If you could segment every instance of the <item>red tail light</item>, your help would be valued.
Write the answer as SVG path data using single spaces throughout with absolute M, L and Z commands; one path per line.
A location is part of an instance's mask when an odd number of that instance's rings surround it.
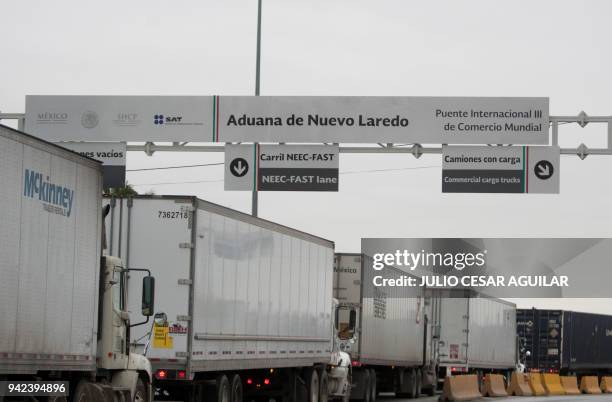
M 358 361 L 352 361 L 351 363 L 353 367 L 361 367 L 362 364 Z
M 270 380 L 267 378 L 264 379 L 264 384 L 267 385 L 271 384 L 270 383 Z
M 178 379 L 185 379 L 186 377 L 186 372 L 181 370 L 180 372 L 179 370 L 177 375 Z
M 167 374 L 166 370 L 160 369 L 161 370 L 157 370 L 156 374 L 155 372 L 155 377 L 158 379 L 163 379 L 167 378 Z
M 248 385 L 252 385 L 253 381 L 251 378 L 248 378 L 246 381 Z

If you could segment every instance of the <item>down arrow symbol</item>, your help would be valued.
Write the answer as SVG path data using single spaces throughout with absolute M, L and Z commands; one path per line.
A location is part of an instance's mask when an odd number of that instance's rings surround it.
M 242 177 L 248 172 L 249 168 L 247 161 L 243 158 L 235 158 L 230 164 L 230 171 L 234 176 L 238 177 Z

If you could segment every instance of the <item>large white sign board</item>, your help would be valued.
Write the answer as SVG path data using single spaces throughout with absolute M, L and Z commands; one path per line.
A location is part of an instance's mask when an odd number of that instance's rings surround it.
M 548 144 L 549 108 L 548 98 L 421 97 L 315 97 L 283 96 L 277 97 L 227 96 L 218 98 L 217 113 L 216 142 L 269 142 L 408 143 L 485 144 L 495 143 L 530 144 Z
M 549 139 L 549 98 L 447 97 L 379 97 L 239 96 L 26 96 L 26 131 L 50 141 L 135 141 L 246 142 L 331 143 L 381 143 L 466 144 L 547 144 Z

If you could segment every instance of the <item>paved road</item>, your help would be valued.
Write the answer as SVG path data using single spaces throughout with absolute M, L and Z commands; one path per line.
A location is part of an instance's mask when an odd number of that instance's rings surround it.
M 477 400 L 478 402 L 493 401 L 507 401 L 514 400 L 524 402 L 553 402 L 562 401 L 595 402 L 612 401 L 612 394 L 607 395 L 591 395 L 569 396 L 559 396 L 537 397 L 519 397 L 497 398 L 481 398 Z M 434 397 L 424 397 L 417 400 L 413 399 L 400 399 L 396 398 L 392 395 L 383 395 L 385 394 L 379 396 L 378 402 L 438 402 L 438 396 Z
M 494 401 L 503 402 L 514 400 L 524 402 L 555 402 L 566 401 L 589 402 L 612 402 L 612 394 L 608 395 L 592 395 L 570 396 L 560 396 L 538 397 L 519 397 L 497 398 L 481 398 L 475 401 L 480 402 Z M 439 396 L 431 397 L 422 397 L 418 399 L 404 399 L 396 398 L 391 394 L 381 394 L 378 399 L 379 402 L 437 402 Z

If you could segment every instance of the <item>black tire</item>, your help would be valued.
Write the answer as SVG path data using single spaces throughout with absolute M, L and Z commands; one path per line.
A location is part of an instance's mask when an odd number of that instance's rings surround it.
M 232 376 L 231 385 L 230 402 L 243 402 L 243 390 L 242 381 L 239 374 L 235 374 Z
M 406 370 L 402 369 L 398 369 L 397 376 L 395 380 L 394 389 L 394 393 L 396 398 L 401 398 L 403 399 L 408 398 L 408 394 L 405 390 L 405 384 L 407 380 L 407 375 Z
M 317 371 L 313 367 L 309 367 L 305 369 L 304 375 L 304 379 L 306 387 L 307 393 L 307 397 L 306 402 L 319 402 L 319 379 Z
M 147 387 L 140 377 L 137 382 L 137 383 L 134 395 L 133 402 L 148 402 L 148 391 Z
M 361 399 L 365 402 L 371 402 L 371 381 L 370 370 L 366 369 L 365 369 L 363 373 L 364 383 L 364 390 L 363 399 Z
M 72 396 L 72 402 L 87 402 L 94 401 L 95 394 L 92 387 L 90 382 L 86 380 L 80 380 L 75 389 Z
M 329 390 L 328 375 L 325 369 L 324 369 L 319 372 L 319 402 L 328 402 L 329 400 Z
M 410 383 L 409 387 L 408 396 L 409 399 L 413 399 L 417 397 L 417 394 L 416 373 L 414 369 L 410 369 Z
M 377 378 L 376 373 L 374 369 L 371 369 L 370 372 L 370 401 L 372 402 L 376 402 L 377 396 L 378 396 L 377 385 Z
M 216 398 L 216 402 L 230 402 L 230 384 L 228 379 L 226 375 L 219 375 L 216 380 L 215 394 Z

